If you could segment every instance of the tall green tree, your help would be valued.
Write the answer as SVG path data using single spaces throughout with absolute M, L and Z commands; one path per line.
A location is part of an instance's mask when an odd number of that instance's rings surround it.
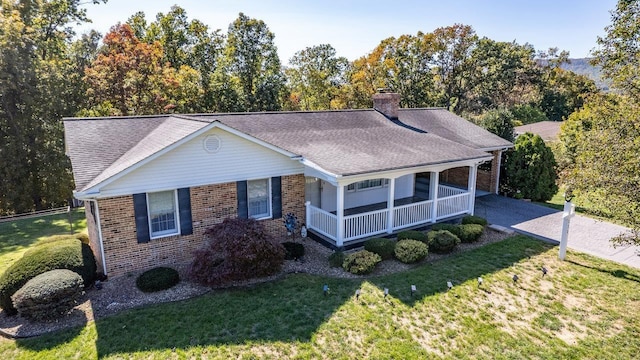
M 237 19 L 229 26 L 222 64 L 224 70 L 230 77 L 239 101 L 238 108 L 244 111 L 272 111 L 281 109 L 281 94 L 284 87 L 284 77 L 274 41 L 274 35 L 263 21 L 251 18 L 240 12 Z
M 332 101 L 336 96 L 340 87 L 345 83 L 344 75 L 347 68 L 348 60 L 343 57 L 337 57 L 335 49 L 330 44 L 321 44 L 296 52 L 289 62 L 290 66 L 285 71 L 290 89 L 295 97 L 297 98 L 298 108 L 304 110 L 321 110 L 334 108 Z
M 640 2 L 636 0 L 618 0 L 616 9 L 611 12 L 611 24 L 605 28 L 606 36 L 597 38 L 599 47 L 594 53 L 593 64 L 602 66 L 602 72 L 605 77 L 612 79 L 614 87 L 622 90 L 636 97 L 640 95 Z
M 494 134 L 499 136 L 504 139 L 513 142 L 515 137 L 515 132 L 513 122 L 514 116 L 508 109 L 503 108 L 486 111 L 482 115 L 479 122 L 482 127 Z
M 588 199 L 598 214 L 618 219 L 632 227 L 632 233 L 614 238 L 615 244 L 640 244 L 640 105 L 637 99 L 629 96 L 609 94 L 591 97 L 582 109 L 572 114 L 562 127 L 560 138 L 562 153 L 565 158 L 565 169 L 563 173 L 563 182 L 577 193 L 579 199 Z
M 71 24 L 87 22 L 86 11 L 79 0 L 33 0 L 13 1 L 3 0 L 0 12 L 0 46 L 2 50 L 0 57 L 0 133 L 1 142 L 0 157 L 6 161 L 0 162 L 0 213 L 17 213 L 65 204 L 71 195 L 72 183 L 68 161 L 64 154 L 63 131 L 60 117 L 71 116 L 77 111 L 82 98 L 79 94 L 79 63 L 70 54 L 70 46 L 74 33 Z M 103 1 L 91 1 L 96 4 Z
M 555 168 L 556 164 L 553 152 L 544 142 L 540 136 L 530 133 L 526 133 L 518 136 L 516 140 L 514 149 L 509 152 L 506 157 L 506 173 L 505 182 L 507 190 L 512 196 L 530 199 L 534 201 L 545 201 L 549 200 L 557 193 L 558 189 L 556 182 L 557 177 Z

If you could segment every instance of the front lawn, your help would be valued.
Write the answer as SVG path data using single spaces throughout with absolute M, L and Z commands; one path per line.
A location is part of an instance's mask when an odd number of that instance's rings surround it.
M 337 359 L 389 358 L 404 359 L 444 358 L 453 359 L 577 359 L 588 358 L 633 359 L 640 350 L 640 270 L 569 251 L 566 262 L 557 261 L 557 247 L 523 236 L 516 236 L 506 240 L 440 260 L 403 273 L 357 280 L 333 279 L 294 273 L 282 280 L 249 288 L 217 291 L 190 300 L 127 311 L 82 327 L 40 337 L 15 341 L 0 340 L 0 358 L 36 359 L 79 358 L 137 358 L 141 359 L 192 358 L 314 358 Z M 330 287 L 329 295 L 324 296 L 322 290 L 324 283 Z M 544 278 L 540 269 L 543 265 L 550 271 Z M 483 276 L 484 284 L 478 288 L 477 276 Z M 453 281 L 453 290 L 447 291 L 447 281 Z M 410 290 L 413 283 L 418 291 L 412 296 Z M 361 289 L 359 300 L 355 298 L 355 289 Z M 511 278 L 515 273 L 520 278 L 516 284 Z M 384 297 L 383 288 L 389 288 L 389 297 Z
M 69 213 L 30 218 L 8 222 L 0 223 L 0 275 L 14 262 L 19 259 L 28 248 L 36 243 L 41 239 L 52 235 L 69 234 L 71 231 L 69 224 Z M 84 213 L 84 208 L 71 209 L 71 216 L 74 233 L 86 231 L 86 221 Z

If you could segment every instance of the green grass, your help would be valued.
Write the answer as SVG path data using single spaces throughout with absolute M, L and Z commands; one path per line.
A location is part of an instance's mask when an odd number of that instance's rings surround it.
M 19 259 L 28 248 L 36 243 L 43 238 L 54 235 L 65 234 L 70 234 L 69 218 L 69 214 L 60 214 L 0 223 L 0 274 L 14 262 Z M 74 233 L 86 231 L 86 221 L 83 208 L 71 210 L 71 213 Z
M 453 256 L 398 274 L 354 280 L 326 278 L 295 273 L 281 280 L 248 288 L 217 291 L 190 300 L 135 309 L 70 330 L 24 340 L 0 340 L 0 358 L 35 359 L 79 358 L 136 359 L 213 358 L 270 359 L 303 358 L 347 359 L 380 358 L 413 359 L 434 358 L 457 359 L 585 359 L 601 358 L 632 359 L 640 352 L 640 271 L 571 251 L 564 262 L 557 260 L 557 247 L 523 236 L 516 236 L 503 241 Z M 331 292 L 325 297 L 322 293 L 322 284 L 328 284 Z M 544 264 L 550 273 L 543 278 L 540 269 Z M 410 284 L 417 285 L 417 293 L 411 297 Z M 454 289 L 447 292 L 447 280 L 454 282 Z M 483 276 L 484 285 L 479 289 L 476 279 Z M 355 289 L 362 289 L 359 301 L 354 297 Z M 516 285 L 511 279 L 514 273 L 521 278 Z M 384 297 L 383 288 L 389 288 L 389 297 Z

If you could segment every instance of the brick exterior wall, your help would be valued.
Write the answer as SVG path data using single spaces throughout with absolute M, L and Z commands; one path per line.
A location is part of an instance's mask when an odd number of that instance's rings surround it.
M 491 170 L 486 170 L 478 169 L 476 185 L 476 189 L 494 193 L 496 192 L 496 185 L 499 180 L 499 171 L 498 160 L 501 155 L 501 150 L 492 151 L 493 158 L 491 162 Z M 468 167 L 459 167 L 457 168 L 448 169 L 440 173 L 440 182 L 445 182 L 465 187 L 465 189 L 468 185 Z
M 146 243 L 137 243 L 133 201 L 132 195 L 98 200 L 107 272 L 110 277 L 117 277 L 133 271 L 188 261 L 192 258 L 192 252 L 201 246 L 204 239 L 203 234 L 206 228 L 221 222 L 226 218 L 237 216 L 236 183 L 226 183 L 191 188 L 190 195 L 192 212 L 193 234 L 185 236 L 179 235 L 150 240 Z M 294 212 L 300 220 L 304 218 L 305 179 L 304 175 L 282 176 L 282 213 Z M 278 238 L 282 238 L 286 233 L 282 219 L 271 219 L 263 221 L 267 231 Z M 100 248 L 95 248 L 93 253 L 98 253 Z M 98 239 L 95 233 L 92 238 Z
M 492 152 L 494 157 L 491 163 L 490 185 L 490 189 L 486 190 L 493 193 L 497 193 L 496 189 L 498 188 L 498 184 L 500 171 L 500 166 L 498 166 L 499 159 L 502 155 L 502 151 L 497 150 Z
M 97 272 L 104 274 L 102 259 L 100 248 L 98 230 L 95 217 L 91 210 L 93 203 L 89 201 L 85 201 L 85 213 L 88 235 L 90 240 L 89 244 L 93 252 L 96 259 L 97 268 Z
M 467 167 L 456 167 L 458 168 L 453 168 L 445 170 L 440 173 L 440 177 L 439 182 L 442 183 L 448 183 L 456 185 L 467 188 L 468 184 L 468 180 L 469 168 Z

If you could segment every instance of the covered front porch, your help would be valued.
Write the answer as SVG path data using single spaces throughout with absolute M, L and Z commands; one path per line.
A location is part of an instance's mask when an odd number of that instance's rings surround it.
M 466 188 L 440 183 L 440 172 L 450 168 L 434 169 L 428 172 L 400 173 L 382 179 L 379 174 L 372 174 L 367 177 L 359 177 L 333 185 L 323 181 L 320 190 L 330 194 L 330 198 L 314 196 L 312 192 L 307 191 L 306 212 L 306 226 L 308 230 L 319 235 L 336 247 L 346 246 L 376 235 L 389 234 L 405 229 L 431 224 L 462 215 L 473 214 L 477 171 L 477 162 L 467 166 L 468 172 L 468 183 Z M 367 186 L 366 191 L 357 192 L 363 184 Z M 381 193 L 385 198 L 379 199 Z

